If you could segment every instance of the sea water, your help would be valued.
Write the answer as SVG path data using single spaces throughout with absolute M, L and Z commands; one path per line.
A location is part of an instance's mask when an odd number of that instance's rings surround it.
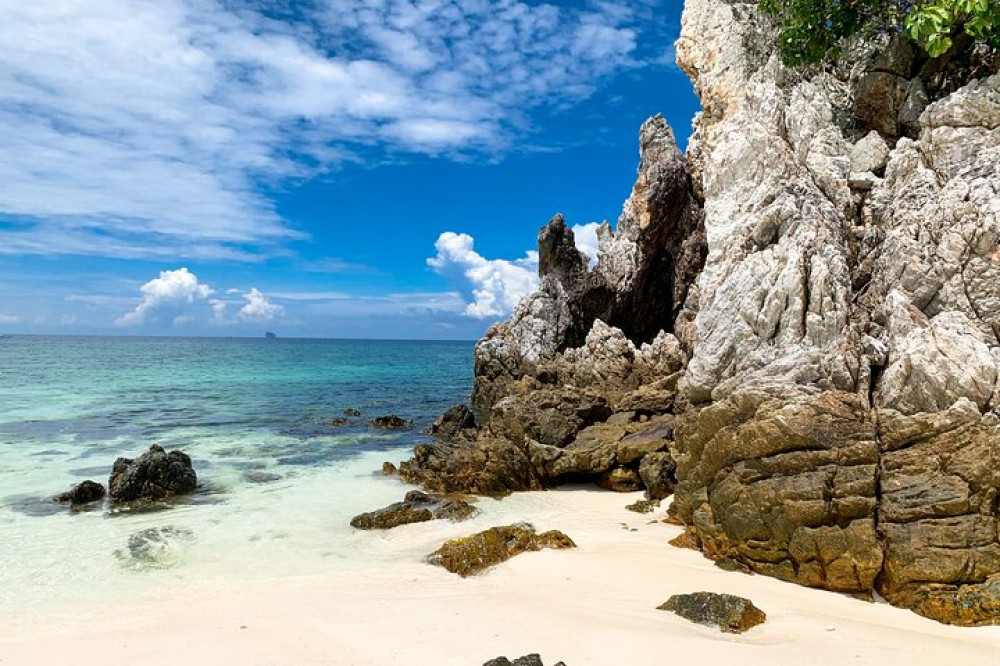
M 415 443 L 428 439 L 419 432 L 450 405 L 467 401 L 472 378 L 472 342 L 138 338 L 15 336 L 0 339 L 0 611 L 36 609 L 126 594 L 156 586 L 215 577 L 268 577 L 377 566 L 392 554 L 388 539 L 350 529 L 350 516 L 400 500 L 406 486 L 379 473 L 382 461 L 406 459 Z M 159 511 L 120 511 L 103 502 L 78 511 L 53 502 L 51 497 L 88 478 L 105 484 L 115 458 L 138 456 L 154 443 L 188 452 L 199 476 L 199 491 Z M 369 421 L 389 413 L 414 422 L 414 428 L 401 431 L 376 430 Z M 361 417 L 344 417 L 349 408 L 361 411 Z M 333 425 L 336 418 L 348 418 L 347 424 Z

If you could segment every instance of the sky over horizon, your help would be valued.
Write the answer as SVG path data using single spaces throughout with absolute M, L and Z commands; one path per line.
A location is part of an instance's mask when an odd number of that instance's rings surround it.
M 673 62 L 682 0 L 555 2 L 504 0 L 59 0 L 40 4 L 0 0 L 4 20 L 0 25 L 0 141 L 5 159 L 0 162 L 0 333 L 258 336 L 269 330 L 286 337 L 477 338 L 536 285 L 536 231 L 555 213 L 564 213 L 582 249 L 592 255 L 599 221 L 615 222 L 635 177 L 639 124 L 662 112 L 684 146 L 698 105 L 687 79 Z

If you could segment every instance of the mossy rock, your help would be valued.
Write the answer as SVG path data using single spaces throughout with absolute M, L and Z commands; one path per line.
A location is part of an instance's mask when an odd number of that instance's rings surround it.
M 464 578 L 481 572 L 524 552 L 538 551 L 544 548 L 560 549 L 573 548 L 577 545 L 566 535 L 555 530 L 538 534 L 530 524 L 521 523 L 508 526 L 495 527 L 488 530 L 465 537 L 450 540 L 429 556 L 428 561 Z

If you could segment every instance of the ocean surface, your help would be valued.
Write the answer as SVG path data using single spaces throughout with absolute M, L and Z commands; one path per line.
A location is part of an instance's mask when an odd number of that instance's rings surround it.
M 378 473 L 383 459 L 397 462 L 408 457 L 422 430 L 450 405 L 467 401 L 472 379 L 472 342 L 126 338 L 15 336 L 0 338 L 0 611 L 70 603 L 123 594 L 175 581 L 217 577 L 270 577 L 321 572 L 330 568 L 378 566 L 391 553 L 386 538 L 352 530 L 347 523 L 352 515 L 400 500 L 406 486 Z M 103 503 L 78 512 L 52 502 L 51 497 L 88 478 L 105 484 L 115 458 L 138 456 L 154 443 L 190 454 L 202 485 L 197 493 L 156 512 L 118 511 Z M 394 413 L 416 424 L 406 431 L 379 431 L 368 425 L 373 417 Z M 351 408 L 362 413 L 339 426 L 330 423 Z

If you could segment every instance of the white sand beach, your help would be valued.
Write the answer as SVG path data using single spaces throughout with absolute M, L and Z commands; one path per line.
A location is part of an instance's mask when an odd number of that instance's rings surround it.
M 394 555 L 364 571 L 341 567 L 326 573 L 247 580 L 222 578 L 170 581 L 135 596 L 49 609 L 26 616 L 12 613 L 0 617 L 0 662 L 6 666 L 58 663 L 92 659 L 104 664 L 288 664 L 477 666 L 499 654 L 511 658 L 538 651 L 547 665 L 562 660 L 569 666 L 605 666 L 696 661 L 702 664 L 955 664 L 996 663 L 1000 656 L 1000 627 L 971 629 L 944 626 L 903 610 L 755 576 L 722 571 L 696 553 L 667 544 L 681 529 L 659 522 L 664 510 L 646 516 L 625 511 L 624 506 L 640 497 L 583 489 L 519 494 L 498 503 L 486 500 L 482 517 L 460 526 L 437 521 L 364 535 L 372 547 Z M 480 576 L 464 580 L 421 560 L 445 538 L 512 521 L 516 516 L 543 529 L 562 529 L 578 543 L 578 549 L 524 554 Z M 655 608 L 671 595 L 702 590 L 746 595 L 768 614 L 767 623 L 739 636 L 723 634 Z

